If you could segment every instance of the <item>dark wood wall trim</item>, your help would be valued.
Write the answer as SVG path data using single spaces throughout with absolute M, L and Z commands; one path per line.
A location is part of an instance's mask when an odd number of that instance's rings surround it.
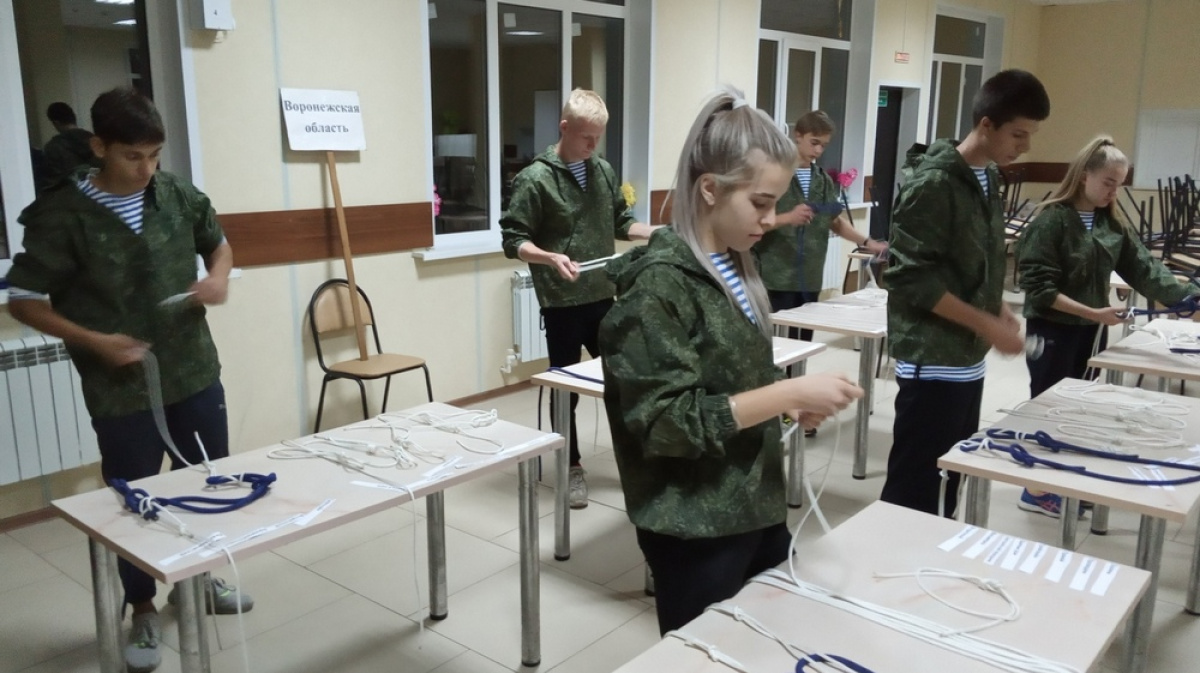
M 1007 179 L 1018 175 L 1022 181 L 1028 183 L 1060 183 L 1066 175 L 1070 164 L 1066 162 L 1021 162 L 1007 165 L 1001 169 Z M 1124 184 L 1126 186 L 1132 185 L 1135 168 L 1131 165 Z
M 248 267 L 338 258 L 343 254 L 334 208 L 219 214 L 219 221 L 234 252 L 235 266 Z M 345 211 L 351 249 L 355 255 L 400 251 L 433 246 L 432 204 L 428 202 L 347 207 Z
M 671 193 L 671 190 L 653 190 L 650 196 L 650 224 L 667 224 L 671 222 L 671 209 L 669 204 L 664 212 L 663 206 Z

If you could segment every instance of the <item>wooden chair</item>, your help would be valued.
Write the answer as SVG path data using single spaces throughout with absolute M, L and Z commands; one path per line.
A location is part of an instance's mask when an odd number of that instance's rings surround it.
M 391 376 L 419 368 L 424 370 L 428 399 L 432 402 L 433 398 L 429 371 L 424 358 L 408 355 L 383 353 L 371 304 L 361 286 L 357 287 L 364 330 L 369 326 L 373 335 L 376 353 L 368 356 L 367 360 L 353 359 L 326 365 L 321 343 L 324 336 L 340 332 L 354 332 L 354 321 L 348 280 L 337 278 L 322 283 L 313 294 L 308 309 L 308 319 L 319 364 L 324 373 L 314 430 L 319 432 L 327 384 L 334 379 L 351 379 L 359 385 L 364 419 L 369 418 L 364 381 L 382 378 L 386 379 L 382 410 L 386 412 Z

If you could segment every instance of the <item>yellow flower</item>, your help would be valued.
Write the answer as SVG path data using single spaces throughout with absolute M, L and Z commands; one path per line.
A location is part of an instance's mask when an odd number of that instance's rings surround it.
M 636 195 L 635 190 L 632 184 L 628 182 L 624 182 L 621 187 L 621 192 L 628 207 L 634 206 L 636 202 Z

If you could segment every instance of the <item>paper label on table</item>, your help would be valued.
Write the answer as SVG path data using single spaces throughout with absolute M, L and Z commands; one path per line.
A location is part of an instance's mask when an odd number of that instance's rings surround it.
M 222 533 L 216 532 L 184 550 L 161 560 L 158 564 L 164 567 L 168 566 L 176 562 L 185 557 L 198 552 L 225 537 Z
M 1000 534 L 993 531 L 988 531 L 985 535 L 967 550 L 963 555 L 967 558 L 972 559 L 978 558 L 993 542 L 1000 538 Z
M 293 522 L 295 525 L 303 527 L 310 523 L 322 512 L 334 502 L 334 498 L 328 498 L 319 505 L 308 513 L 301 516 Z
M 1010 570 L 1015 569 L 1022 555 L 1028 547 L 1027 541 L 1023 539 L 1015 539 L 1015 543 L 1011 545 L 1009 551 L 1005 556 L 1001 566 L 1002 569 Z
M 1096 559 L 1089 557 L 1083 557 L 1083 560 L 1073 577 L 1069 585 L 1072 590 L 1083 591 L 1086 587 L 1089 580 L 1097 564 Z
M 1167 482 L 1168 478 L 1158 466 L 1148 467 L 1148 470 L 1154 479 Z M 1165 484 L 1160 487 L 1168 491 L 1172 491 L 1176 490 L 1174 485 Z
M 1013 540 L 1011 536 L 1007 536 L 1002 537 L 1000 542 L 990 554 L 985 559 L 985 564 L 990 565 L 995 565 L 1003 556 L 1008 549 Z
M 230 549 L 243 543 L 293 524 L 298 519 L 303 515 L 296 515 L 270 525 L 253 530 L 246 533 L 240 537 L 226 544 L 216 547 L 210 546 L 200 553 L 201 558 L 208 558 L 226 549 Z
M 957 534 L 938 545 L 939 549 L 948 552 L 952 551 L 961 544 L 974 535 L 979 528 L 972 525 L 967 525 Z
M 1050 567 L 1044 578 L 1055 583 L 1061 581 L 1066 569 L 1069 565 L 1074 554 L 1067 550 L 1058 550 L 1055 555 Z
M 1019 570 L 1024 573 L 1031 574 L 1035 572 L 1042 559 L 1046 554 L 1048 549 L 1047 545 L 1043 543 L 1035 543 L 1032 551 L 1029 556 L 1020 565 Z
M 1104 596 L 1115 578 L 1121 566 L 1114 562 L 1107 562 L 1102 571 L 1091 588 L 1090 593 L 1099 596 Z

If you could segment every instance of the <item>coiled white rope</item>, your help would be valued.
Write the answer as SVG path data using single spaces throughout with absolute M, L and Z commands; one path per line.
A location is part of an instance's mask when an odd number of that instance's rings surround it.
M 915 578 L 919 587 L 933 599 L 954 610 L 970 615 L 990 620 L 986 624 L 955 630 L 945 635 L 972 633 L 978 632 L 1002 623 L 1014 621 L 1020 617 L 1021 609 L 1017 602 L 999 581 L 937 568 L 923 567 L 914 572 L 896 573 L 874 573 L 877 579 L 889 579 L 910 577 Z M 929 577 L 955 579 L 974 585 L 984 591 L 998 595 L 1005 600 L 1009 607 L 1008 613 L 990 613 L 978 611 L 951 603 L 930 589 L 923 580 Z
M 1083 673 L 1079 669 L 1032 654 L 1010 646 L 990 641 L 968 633 L 961 633 L 935 622 L 858 599 L 835 594 L 829 590 L 800 580 L 777 569 L 770 569 L 750 580 L 763 583 L 841 610 L 879 624 L 916 639 L 993 666 L 1009 673 Z

